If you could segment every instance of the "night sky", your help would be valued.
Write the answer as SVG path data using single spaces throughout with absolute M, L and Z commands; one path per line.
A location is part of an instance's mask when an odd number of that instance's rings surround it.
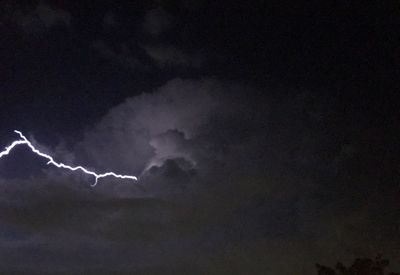
M 400 118 L 398 94 L 400 90 L 400 4 L 396 1 L 366 1 L 361 4 L 350 1 L 184 1 L 163 0 L 145 1 L 26 1 L 2 0 L 0 7 L 0 151 L 19 137 L 12 130 L 21 130 L 36 147 L 64 163 L 84 166 L 98 172 L 112 171 L 140 177 L 137 182 L 110 178 L 101 179 L 96 187 L 91 187 L 93 176 L 57 169 L 22 145 L 0 160 L 0 274 L 240 274 L 303 275 L 316 274 L 315 263 L 333 265 L 339 260 L 347 263 L 358 257 L 373 257 L 380 253 L 390 260 L 392 268 L 400 271 Z

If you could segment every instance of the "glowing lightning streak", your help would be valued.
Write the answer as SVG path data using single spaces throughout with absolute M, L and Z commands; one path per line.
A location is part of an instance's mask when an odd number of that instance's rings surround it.
M 19 131 L 15 130 L 14 132 L 18 134 L 21 138 L 21 140 L 16 140 L 10 145 L 6 147 L 4 151 L 0 152 L 0 158 L 10 153 L 12 149 L 18 145 L 26 144 L 34 153 L 48 160 L 47 165 L 51 164 L 59 168 L 69 169 L 67 170 L 75 171 L 79 170 L 87 174 L 91 175 L 95 177 L 95 183 L 90 186 L 96 186 L 100 178 L 111 176 L 116 178 L 125 179 L 137 180 L 137 177 L 128 175 L 120 175 L 113 172 L 107 172 L 102 174 L 98 174 L 92 171 L 90 171 L 85 168 L 81 166 L 77 166 L 75 167 L 60 163 L 55 162 L 53 158 L 46 154 L 41 152 L 33 146 L 31 142 Z

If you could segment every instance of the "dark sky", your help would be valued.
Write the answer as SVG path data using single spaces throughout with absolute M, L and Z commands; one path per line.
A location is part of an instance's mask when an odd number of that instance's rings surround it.
M 138 182 L 105 178 L 92 188 L 93 177 L 45 166 L 45 161 L 22 146 L 0 160 L 0 274 L 316 274 L 314 263 L 333 264 L 339 260 L 347 262 L 356 257 L 373 257 L 380 252 L 390 259 L 393 267 L 399 269 L 400 225 L 400 159 L 399 104 L 396 100 L 400 82 L 399 3 L 394 1 L 373 1 L 360 4 L 349 1 L 240 1 L 19 1 L 3 0 L 0 4 L 0 146 L 5 146 L 18 138 L 12 130 L 22 130 L 37 147 L 65 163 L 85 166 L 99 172 L 111 170 L 140 177 Z

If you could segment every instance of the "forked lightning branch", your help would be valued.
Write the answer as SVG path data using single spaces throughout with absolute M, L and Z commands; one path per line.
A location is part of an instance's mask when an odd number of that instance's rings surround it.
M 100 174 L 89 170 L 81 166 L 72 166 L 57 162 L 49 155 L 42 152 L 35 148 L 33 144 L 19 131 L 15 130 L 14 132 L 18 134 L 21 139 L 14 141 L 1 152 L 0 153 L 0 158 L 1 158 L 9 154 L 16 146 L 21 145 L 25 145 L 29 147 L 33 153 L 48 160 L 47 164 L 52 165 L 58 168 L 67 169 L 73 171 L 80 171 L 86 174 L 93 176 L 95 179 L 94 185 L 93 183 L 92 186 L 96 186 L 99 179 L 107 177 L 112 177 L 122 179 L 127 179 L 137 181 L 137 177 L 130 175 L 121 175 L 114 172 L 107 172 Z

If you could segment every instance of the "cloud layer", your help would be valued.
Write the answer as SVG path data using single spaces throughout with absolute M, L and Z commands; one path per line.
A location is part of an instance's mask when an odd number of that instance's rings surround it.
M 390 256 L 395 252 L 396 215 L 376 212 L 373 207 L 384 202 L 374 191 L 381 183 L 379 177 L 367 177 L 368 169 L 357 167 L 356 158 L 362 157 L 366 144 L 355 145 L 355 139 L 333 142 L 325 137 L 337 132 L 330 120 L 332 111 L 317 99 L 306 95 L 294 96 L 271 96 L 269 101 L 259 101 L 259 90 L 243 85 L 211 79 L 190 80 L 174 79 L 152 92 L 129 98 L 114 108 L 96 124 L 86 130 L 81 141 L 76 144 L 66 159 L 83 163 L 100 170 L 112 169 L 122 173 L 135 173 L 141 176 L 139 184 L 103 179 L 96 188 L 90 188 L 84 177 L 47 168 L 44 173 L 30 178 L 1 179 L 0 185 L 2 196 L 0 200 L 1 214 L 0 255 L 4 262 L 2 272 L 53 274 L 184 274 L 310 274 L 315 262 L 336 261 L 339 254 L 349 258 L 383 252 Z M 391 209 L 395 203 L 390 181 L 384 194 L 386 208 Z M 65 157 L 65 150 L 60 147 L 54 152 Z M 354 192 L 361 184 L 365 184 L 363 193 Z M 357 174 L 348 171 L 356 168 Z

